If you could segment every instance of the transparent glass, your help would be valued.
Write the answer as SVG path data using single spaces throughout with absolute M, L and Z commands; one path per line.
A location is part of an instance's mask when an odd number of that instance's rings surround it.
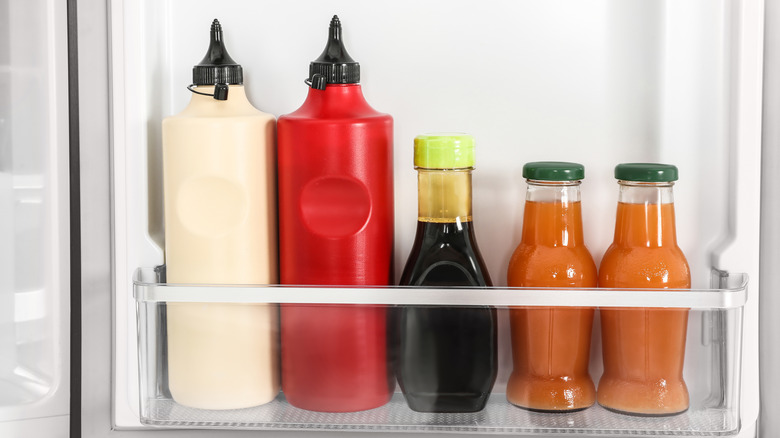
M 579 289 L 487 288 L 475 293 L 474 288 L 364 287 L 308 287 L 251 285 L 176 285 L 160 283 L 159 270 L 139 269 L 136 273 L 134 285 L 138 322 L 141 407 L 141 422 L 161 427 L 278 430 L 461 432 L 533 435 L 569 433 L 612 436 L 619 434 L 706 436 L 733 435 L 739 428 L 740 368 L 743 307 L 747 298 L 747 279 L 745 275 L 714 272 L 711 289 L 692 289 L 671 294 L 662 290 Z M 413 412 L 397 388 L 390 402 L 378 408 L 360 412 L 328 413 L 313 412 L 291 407 L 281 393 L 270 403 L 252 408 L 231 410 L 209 410 L 188 408 L 173 401 L 167 389 L 165 310 L 167 302 L 204 302 L 317 304 L 417 305 L 478 307 L 488 305 L 501 310 L 510 306 L 581 306 L 586 303 L 597 306 L 638 307 L 653 305 L 691 309 L 685 375 L 691 394 L 689 411 L 673 417 L 653 418 L 629 416 L 611 412 L 597 405 L 578 412 L 558 414 L 532 412 L 515 407 L 506 401 L 504 387 L 496 384 L 484 410 L 475 413 L 441 414 Z M 597 382 L 601 366 L 591 366 L 592 377 Z M 499 342 L 509 343 L 508 333 L 500 333 Z
M 396 309 L 393 325 L 395 341 L 391 347 L 395 352 L 396 378 L 410 408 L 418 412 L 441 413 L 465 413 L 483 410 L 496 379 L 498 366 L 497 332 L 498 318 L 496 309 L 488 307 L 446 308 L 431 306 L 402 306 Z M 472 221 L 472 205 L 471 168 L 445 170 L 418 168 L 418 225 L 413 245 L 399 281 L 399 285 L 425 287 L 473 286 L 491 286 L 492 282 L 478 246 Z
M 513 368 L 507 387 L 507 398 L 511 403 L 527 409 L 556 412 L 580 410 L 592 406 L 596 398 L 596 389 L 589 372 L 589 368 L 594 311 L 593 307 L 581 308 L 539 307 L 539 308 L 510 308 Z M 580 188 L 580 181 L 542 181 L 528 180 L 521 239 L 510 260 L 507 275 L 507 285 L 523 287 L 596 287 L 598 278 L 595 263 L 584 242 Z
M 438 223 L 472 222 L 472 174 L 473 168 L 451 169 L 433 169 L 417 168 L 418 172 L 418 221 Z
M 689 405 L 689 393 L 683 374 L 689 318 L 688 309 L 668 309 L 655 306 L 649 308 L 629 309 L 618 309 L 606 307 L 600 309 L 604 373 L 598 387 L 598 403 L 608 409 L 640 415 L 673 415 L 687 410 Z M 651 288 L 663 288 L 672 293 L 691 287 L 690 269 L 686 257 L 677 244 L 675 214 L 671 182 L 647 183 L 619 181 L 620 190 L 617 209 L 614 240 L 602 258 L 599 270 L 599 287 Z

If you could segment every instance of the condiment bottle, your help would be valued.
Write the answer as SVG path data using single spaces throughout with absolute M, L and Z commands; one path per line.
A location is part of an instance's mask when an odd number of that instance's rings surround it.
M 396 322 L 398 366 L 397 377 L 409 407 L 419 412 L 475 412 L 483 409 L 488 398 L 497 374 L 497 316 L 495 308 L 472 307 L 406 306 L 398 309 Z M 491 286 L 491 280 L 477 245 L 472 220 L 472 196 L 471 175 L 474 164 L 474 138 L 465 134 L 434 134 L 417 136 L 414 142 L 414 163 L 418 173 L 418 222 L 415 240 L 400 281 L 401 286 Z
M 393 192 L 392 117 L 372 109 L 363 97 L 360 83 L 360 66 L 347 53 L 341 40 L 341 21 L 334 15 L 330 25 L 328 42 L 322 55 L 310 64 L 308 95 L 302 106 L 292 113 L 280 117 L 278 122 L 279 170 L 280 271 L 282 284 L 313 285 L 391 285 L 394 229 Z M 387 309 L 383 306 L 326 306 L 286 304 L 281 309 L 282 370 L 283 391 L 288 401 L 296 407 L 315 411 L 338 412 L 365 410 L 383 405 L 390 399 L 394 386 L 387 356 Z
M 585 177 L 582 164 L 563 162 L 531 162 L 523 166 L 523 177 L 527 179 L 527 189 L 521 240 L 510 261 L 507 275 L 508 285 L 513 287 L 554 288 L 596 287 L 598 279 L 595 263 L 584 242 L 580 189 L 581 180 Z M 571 411 L 587 408 L 596 401 L 595 387 L 588 370 L 594 308 L 572 307 L 510 308 L 510 320 L 512 339 L 512 353 L 514 368 L 509 380 L 506 393 L 508 401 L 518 406 L 537 411 Z
M 600 308 L 604 371 L 598 386 L 598 403 L 609 409 L 633 414 L 652 415 L 665 415 L 683 412 L 689 407 L 689 396 L 683 377 L 683 367 L 688 317 L 688 309 L 637 308 Z M 620 187 L 614 241 L 605 254 L 600 265 L 599 286 L 607 288 L 657 288 L 684 289 L 690 287 L 690 273 L 687 261 L 677 244 L 673 198 L 673 184 L 678 178 L 678 170 L 674 165 L 643 163 L 618 164 L 614 173 Z
M 274 117 L 255 109 L 246 98 L 242 69 L 225 50 L 220 23 L 214 19 L 207 56 L 193 70 L 193 93 L 189 104 L 182 112 L 163 120 L 162 134 L 167 282 L 172 283 L 224 284 L 268 284 L 277 282 L 277 272 L 274 152 Z M 279 392 L 278 353 L 278 306 L 262 304 L 167 303 L 168 378 L 171 395 L 180 404 L 203 409 L 232 409 L 254 406 L 271 401 Z

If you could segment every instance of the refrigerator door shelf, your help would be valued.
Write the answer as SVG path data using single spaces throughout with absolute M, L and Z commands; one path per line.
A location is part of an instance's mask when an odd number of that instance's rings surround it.
M 591 436 L 629 434 L 633 436 L 723 436 L 736 434 L 740 428 L 740 374 L 743 308 L 746 302 L 748 278 L 745 274 L 713 273 L 714 289 L 694 289 L 685 291 L 594 289 L 567 290 L 512 288 L 463 289 L 381 288 L 313 288 L 267 285 L 259 286 L 172 285 L 158 282 L 159 269 L 137 269 L 134 284 L 138 323 L 141 411 L 141 423 L 155 427 L 272 430 L 384 431 L 423 432 L 457 432 L 537 435 L 584 434 Z M 690 393 L 690 408 L 682 414 L 666 417 L 642 417 L 625 415 L 609 411 L 598 404 L 579 412 L 554 414 L 534 412 L 515 407 L 506 401 L 504 390 L 510 365 L 500 359 L 499 376 L 486 408 L 478 413 L 440 414 L 415 412 L 408 408 L 402 394 L 397 391 L 387 405 L 367 411 L 346 413 L 319 413 L 292 407 L 280 393 L 271 403 L 246 409 L 222 410 L 195 409 L 178 404 L 172 398 L 167 386 L 166 307 L 167 302 L 294 303 L 310 306 L 314 303 L 379 305 L 494 306 L 501 310 L 509 306 L 584 306 L 637 307 L 646 306 L 690 309 L 684 375 Z M 595 382 L 602 372 L 600 343 L 594 339 L 590 367 Z M 508 331 L 499 331 L 500 350 L 509 351 Z M 598 339 L 599 327 L 594 324 L 594 337 Z

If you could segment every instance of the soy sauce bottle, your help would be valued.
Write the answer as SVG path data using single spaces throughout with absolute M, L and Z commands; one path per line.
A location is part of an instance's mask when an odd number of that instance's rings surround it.
M 497 310 L 486 307 L 459 307 L 407 306 L 396 310 L 397 377 L 410 409 L 421 412 L 475 412 L 483 409 L 488 398 L 497 374 Z M 415 167 L 418 171 L 418 225 L 414 244 L 402 274 L 400 285 L 423 286 L 491 286 L 491 280 L 477 246 L 472 221 L 471 178 L 474 162 L 474 138 L 464 134 L 419 135 L 415 140 Z

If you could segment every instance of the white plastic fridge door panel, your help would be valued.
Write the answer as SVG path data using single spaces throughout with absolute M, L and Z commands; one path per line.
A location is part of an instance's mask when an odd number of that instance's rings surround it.
M 759 406 L 759 306 L 761 291 L 759 268 L 761 193 L 761 124 L 763 68 L 764 6 L 763 1 L 741 1 L 733 3 L 732 7 L 740 22 L 730 30 L 740 35 L 732 49 L 733 56 L 740 61 L 731 65 L 729 75 L 731 86 L 728 142 L 729 146 L 728 235 L 712 252 L 713 256 L 712 265 L 718 269 L 740 270 L 750 275 L 752 296 L 745 308 L 742 353 L 742 425 L 752 425 L 758 422 Z M 707 175 L 701 175 L 708 180 Z
M 758 412 L 757 348 L 750 340 L 757 338 L 758 170 L 760 163 L 761 42 L 764 4 L 759 1 L 640 2 L 600 1 L 578 2 L 489 2 L 476 6 L 468 2 L 383 2 L 340 1 L 336 3 L 223 1 L 216 5 L 209 2 L 111 2 L 111 47 L 113 178 L 115 341 L 114 422 L 120 428 L 141 428 L 138 418 L 135 317 L 129 282 L 135 267 L 162 264 L 160 156 L 160 120 L 181 110 L 189 98 L 190 67 L 202 58 L 206 43 L 205 30 L 215 16 L 222 21 L 230 54 L 243 65 L 249 96 L 259 108 L 277 115 L 291 112 L 304 99 L 307 64 L 321 52 L 330 15 L 340 13 L 348 51 L 362 64 L 364 92 L 372 105 L 395 116 L 396 222 L 396 267 L 400 270 L 411 244 L 417 206 L 403 200 L 413 199 L 416 189 L 411 160 L 411 139 L 420 132 L 458 129 L 476 134 L 479 147 L 474 183 L 475 219 L 481 246 L 494 248 L 484 255 L 497 285 L 505 284 L 504 272 L 519 235 L 524 188 L 519 168 L 527 161 L 554 159 L 583 162 L 588 170 L 583 190 L 587 242 L 597 261 L 610 242 L 613 222 L 602 214 L 613 211 L 616 191 L 611 168 L 622 161 L 669 161 L 678 165 L 682 177 L 676 188 L 679 241 L 692 265 L 695 286 L 707 283 L 711 265 L 735 272 L 748 272 L 752 282 L 746 317 L 743 371 L 742 437 L 749 437 Z M 399 59 L 415 66 L 413 76 L 394 69 Z M 487 76 L 476 64 L 491 66 Z M 491 214 L 499 205 L 503 214 Z
M 0 1 L 0 157 L 0 278 L 0 431 L 0 436 L 29 436 L 49 432 L 47 436 L 67 436 L 70 395 L 70 331 L 69 308 L 70 301 L 69 146 L 69 127 L 67 25 L 66 3 L 53 0 L 37 0 L 24 2 Z
M 162 182 L 154 179 L 159 173 L 159 166 L 149 165 L 155 161 L 147 159 L 147 150 L 128 150 L 117 146 L 125 141 L 135 144 L 146 144 L 149 136 L 161 136 L 160 132 L 146 131 L 147 117 L 159 117 L 160 109 L 146 104 L 149 99 L 124 99 L 125 93 L 138 91 L 125 86 L 138 81 L 143 83 L 152 82 L 145 77 L 153 74 L 145 66 L 144 57 L 138 55 L 152 56 L 164 49 L 153 43 L 160 39 L 157 33 L 167 31 L 158 10 L 167 10 L 167 4 L 151 5 L 148 9 L 140 2 L 116 2 L 110 11 L 113 35 L 125 35 L 125 23 L 149 22 L 147 29 L 149 33 L 142 46 L 127 44 L 127 38 L 117 37 L 112 39 L 113 120 L 128 120 L 128 123 L 113 123 L 114 149 L 113 179 L 129 186 L 147 186 L 146 181 Z M 114 248 L 123 248 L 114 252 L 116 266 L 127 266 L 137 259 L 154 260 L 156 264 L 163 264 L 161 224 L 162 195 L 151 190 L 113 190 L 113 205 Z M 114 390 L 113 424 L 126 427 L 142 427 L 139 421 L 138 406 L 137 340 L 133 340 L 136 328 L 134 312 L 129 313 L 124 310 L 135 308 L 130 295 L 117 294 L 115 298 L 117 305 L 115 316 L 116 337 L 129 340 L 126 342 L 117 342 L 114 348 L 117 380 Z M 116 269 L 114 273 L 115 288 L 132 280 L 132 270 Z M 129 247 L 123 243 L 140 235 L 144 235 L 144 242 Z M 142 64 L 129 71 L 124 68 L 125 58 Z M 147 93 L 159 92 L 158 87 L 152 87 Z M 131 113 L 142 118 L 128 118 Z M 132 75 L 139 72 L 143 74 L 141 78 Z M 148 218 L 160 218 L 157 223 Z M 148 211 L 156 206 L 158 211 Z M 158 169 L 157 173 L 148 171 Z

